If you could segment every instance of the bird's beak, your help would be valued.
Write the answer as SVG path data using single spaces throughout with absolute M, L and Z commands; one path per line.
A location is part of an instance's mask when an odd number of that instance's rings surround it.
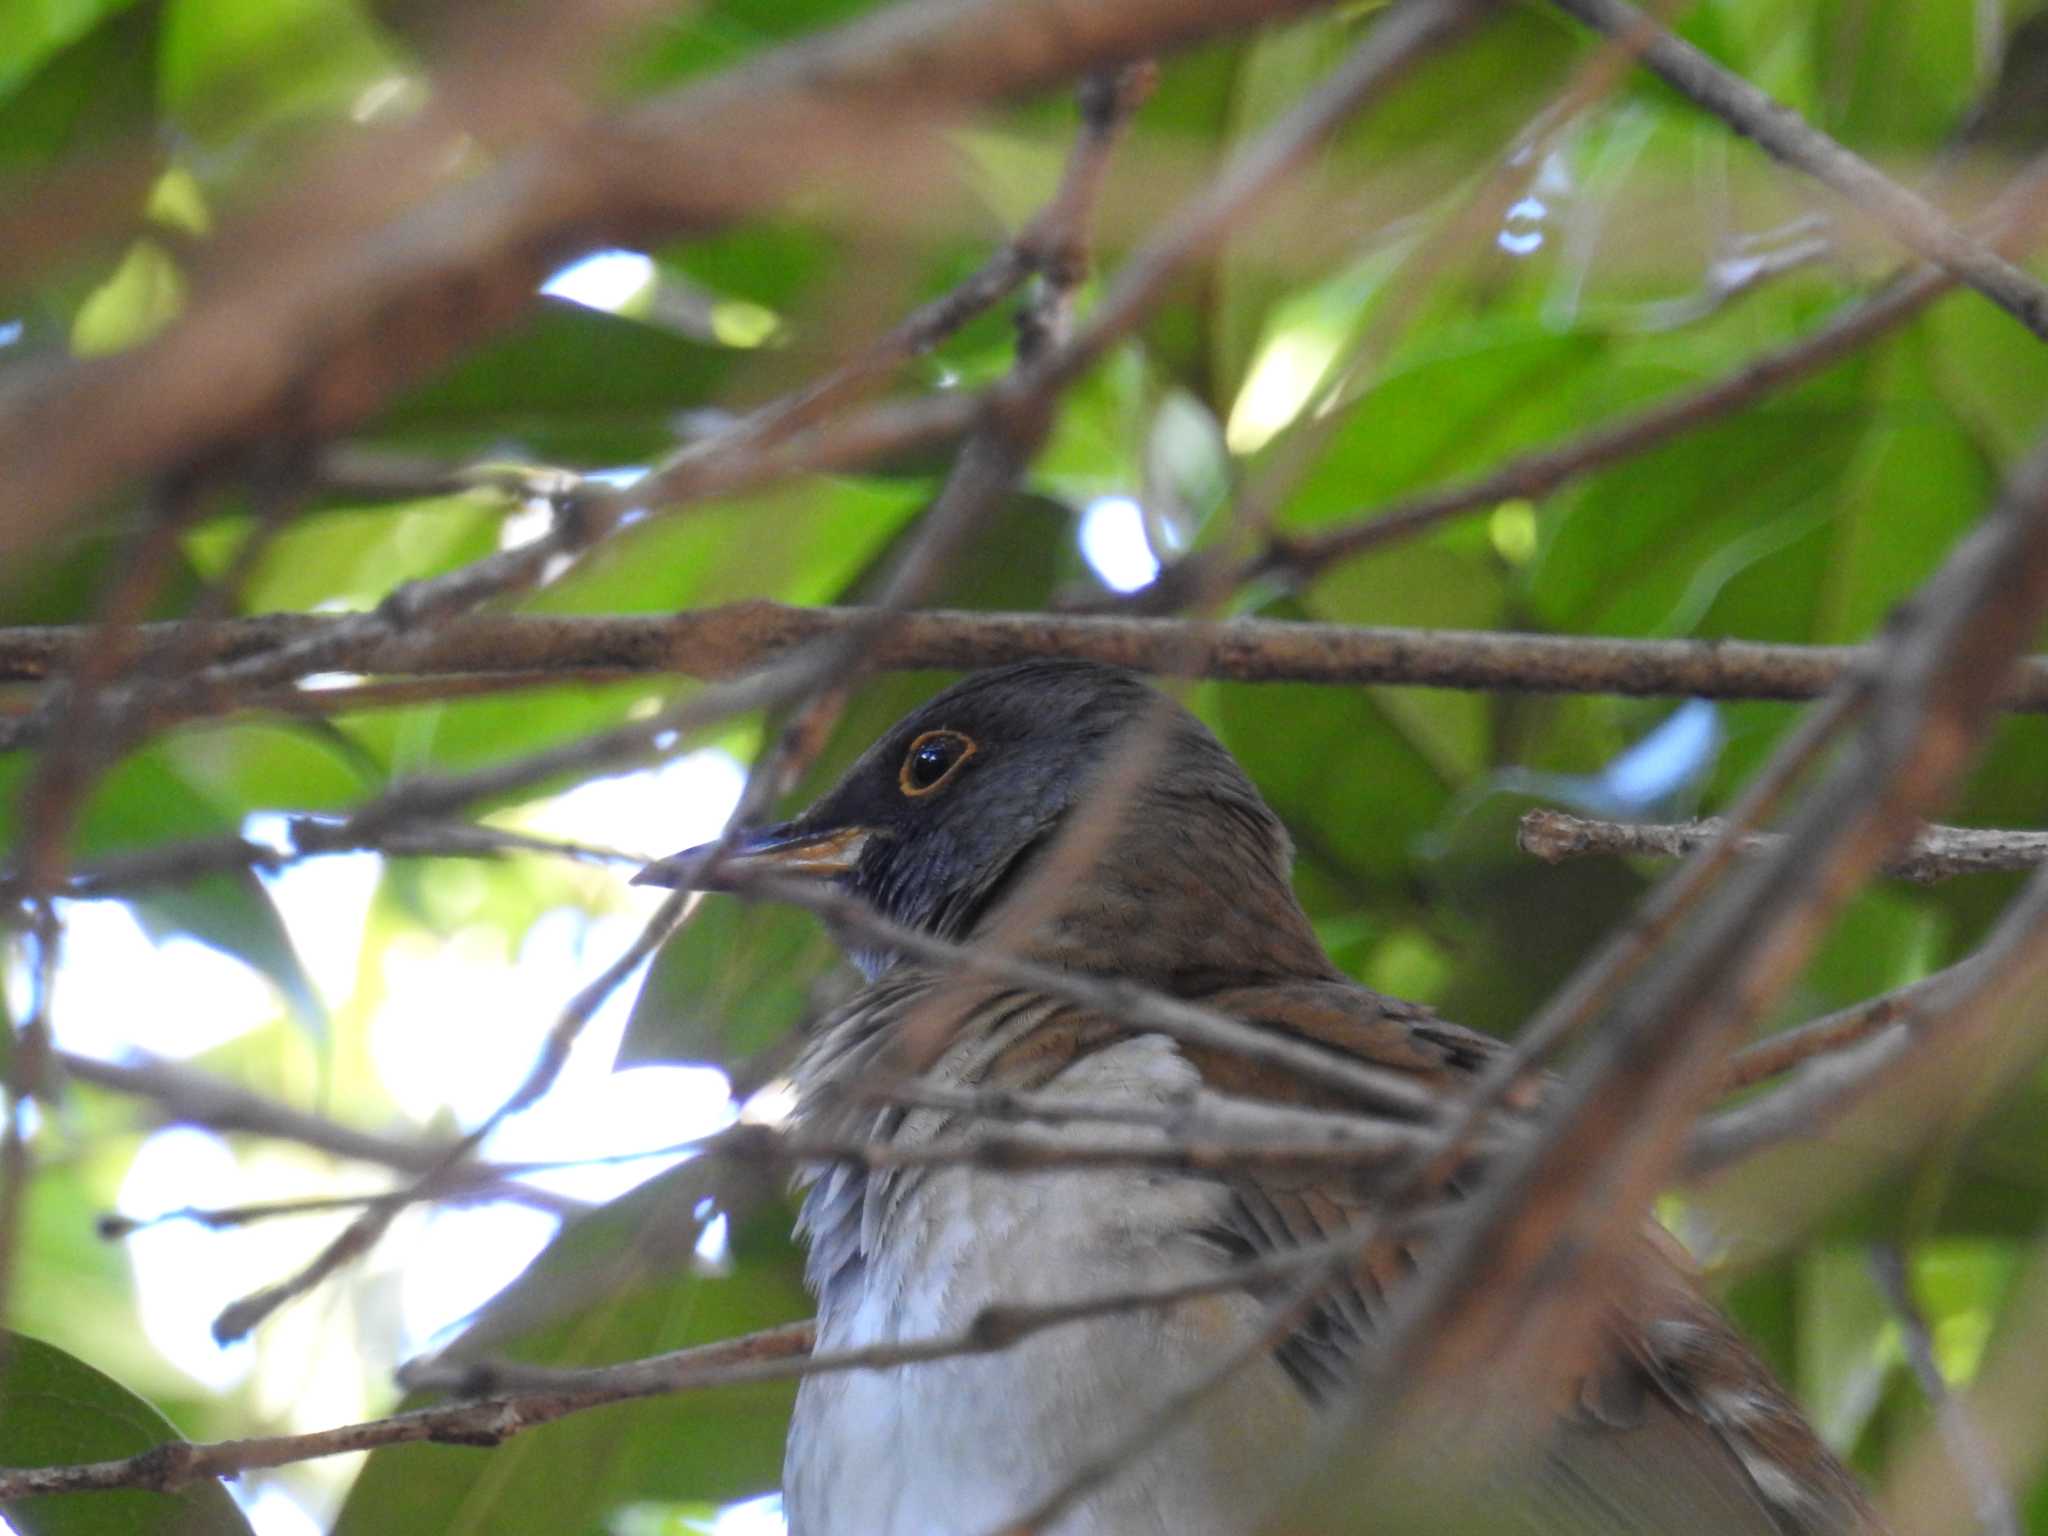
M 733 890 L 743 885 L 749 876 L 777 876 L 822 880 L 853 873 L 870 834 L 866 827 L 803 828 L 793 823 L 785 823 L 742 836 L 715 866 L 699 869 L 716 844 L 704 844 L 648 865 L 634 877 L 632 884 L 676 888 L 686 883 L 699 890 Z

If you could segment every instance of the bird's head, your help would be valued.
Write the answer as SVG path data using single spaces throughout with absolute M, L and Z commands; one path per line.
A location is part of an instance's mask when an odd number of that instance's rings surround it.
M 912 712 L 870 747 L 830 792 L 796 818 L 740 836 L 703 886 L 728 889 L 756 873 L 832 881 L 896 922 L 946 939 L 965 940 L 1018 891 L 1098 788 L 1121 797 L 1068 893 L 1056 896 L 1030 950 L 1079 968 L 1155 973 L 1152 979 L 1171 985 L 1190 967 L 1167 952 L 1210 944 L 1231 927 L 1225 911 L 1251 897 L 1275 940 L 1307 934 L 1287 883 L 1291 849 L 1286 834 L 1230 754 L 1195 717 L 1124 670 L 1088 663 L 1042 660 L 973 674 Z M 699 862 L 697 848 L 648 866 L 639 882 L 674 886 Z M 855 959 L 873 976 L 893 957 L 855 947 Z

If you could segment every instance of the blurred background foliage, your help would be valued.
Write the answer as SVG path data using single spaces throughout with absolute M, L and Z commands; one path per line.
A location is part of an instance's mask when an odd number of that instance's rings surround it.
M 1521 4 L 1345 132 L 1272 215 L 1243 230 L 1071 394 L 1028 483 L 946 580 L 944 606 L 1018 610 L 1094 598 L 1225 536 L 1245 488 L 1299 469 L 1275 505 L 1282 534 L 1332 527 L 1725 374 L 1877 288 L 1897 258 L 1727 131 L 1639 73 L 1545 137 L 1530 137 L 1592 44 L 1540 4 Z M 331 1213 L 222 1233 L 187 1225 L 102 1241 L 99 1215 L 380 1188 L 377 1171 L 256 1137 L 158 1131 L 148 1104 L 78 1082 L 40 1121 L 10 1321 L 43 1343 L 8 1367 L 0 1461 L 58 1460 L 140 1447 L 162 1433 L 144 1399 L 194 1439 L 303 1428 L 390 1409 L 393 1367 L 549 1249 L 456 1346 L 557 1365 L 625 1358 L 804 1315 L 786 1212 L 759 1190 L 728 1213 L 688 1163 L 642 1163 L 559 1231 L 538 1212 L 506 1240 L 414 1213 L 360 1266 L 229 1352 L 204 1337 L 208 1309 L 290 1271 L 338 1228 Z M 1336 622 L 1833 643 L 1861 640 L 1927 575 L 2048 420 L 2048 372 L 2033 340 L 1974 296 L 1954 296 L 1812 379 L 1534 502 L 1505 503 L 1285 587 L 1254 582 L 1225 611 Z M 617 872 L 531 857 L 449 861 L 354 856 L 333 881 L 222 876 L 122 903 L 78 904 L 56 996 L 60 1046 L 93 1056 L 145 1050 L 344 1122 L 417 1138 L 471 1124 L 524 1072 L 539 1034 L 644 916 Z M 1250 769 L 1299 840 L 1298 888 L 1335 956 L 1357 977 L 1507 1034 L 1643 892 L 1656 870 L 1613 861 L 1545 868 L 1514 850 L 1514 818 L 1535 803 L 1651 818 L 1719 809 L 1796 717 L 1789 706 L 1205 683 L 1185 694 Z M 786 214 L 581 267 L 511 331 L 379 412 L 345 446 L 392 462 L 525 464 L 624 474 L 807 378 L 967 272 L 1047 197 L 1074 127 L 1070 103 L 1050 100 L 977 119 L 914 198 Z M 0 0 L 0 199 L 26 196 L 46 172 L 95 159 L 132 216 L 0 283 L 0 374 L 135 344 L 175 318 L 214 231 L 281 188 L 326 138 L 413 112 L 435 92 L 436 7 L 357 0 Z M 2048 1217 L 2048 1083 L 2038 1082 L 1907 1170 L 1799 1227 L 1716 1228 L 1713 1190 L 1688 1198 L 1732 1304 L 1836 1442 L 1879 1482 L 1927 1417 L 1861 1253 L 1875 1236 L 1909 1243 L 1944 1370 L 1965 1384 L 1996 1347 Z M 205 1530 L 539 1533 L 770 1529 L 785 1391 L 633 1403 L 539 1431 L 491 1453 L 429 1446 L 266 1473 L 195 1513 Z M 1698 0 L 1680 22 L 1692 41 L 1901 178 L 1969 211 L 2048 131 L 2041 30 L 2017 0 Z M 84 856 L 245 829 L 362 800 L 402 776 L 494 762 L 651 712 L 695 685 L 650 679 L 421 702 L 331 718 L 255 714 L 169 733 L 130 755 L 91 795 L 77 841 Z M 916 521 L 946 465 L 938 454 L 645 519 L 514 607 L 548 613 L 658 613 L 743 599 L 854 603 Z M 641 1077 L 649 1146 L 717 1124 L 724 1080 L 672 1069 L 709 1063 L 746 1088 L 771 1078 L 797 1020 L 848 984 L 831 945 L 806 916 L 713 901 L 622 996 L 594 1076 Z M 1105 268 L 1373 23 L 1376 6 L 1352 5 L 1166 61 L 1101 200 Z M 393 500 L 326 488 L 273 543 L 237 597 L 243 610 L 349 611 L 534 533 L 534 509 L 493 488 Z M 1786 1023 L 1898 986 L 1965 953 L 2015 887 L 1986 877 L 1865 892 L 1780 1011 Z M 492 819 L 660 855 L 716 829 L 746 761 L 774 726 L 757 718 L 676 745 L 691 771 L 632 775 L 491 808 Z M 657 92 L 868 8 L 859 0 L 706 0 L 672 6 L 604 52 L 592 89 L 612 101 Z M 125 554 L 137 508 L 114 504 L 0 576 L 0 624 L 86 621 Z M 2048 720 L 2005 721 L 1952 819 L 2007 827 L 2048 825 Z M 255 513 L 226 497 L 185 537 L 155 612 L 186 614 L 228 566 Z M 904 370 L 903 391 L 963 388 L 1001 373 L 1012 338 L 997 312 Z M 886 676 L 865 687 L 793 803 L 807 797 L 938 676 Z M 82 1497 L 8 1513 L 22 1531 L 141 1531 L 134 1500 Z M 599 1114 L 494 1156 L 624 1152 Z M 1820 258 L 1720 300 L 1746 262 L 1819 233 Z M 1518 145 L 1528 146 L 1506 212 L 1473 228 L 1470 210 Z M 0 758 L 0 840 L 10 843 L 25 759 Z M 423 1276 L 440 1283 L 440 1313 L 405 1310 Z M 2048 1532 L 2047 1481 L 2028 1496 L 2033 1530 Z M 5 1000 L 19 1015 L 28 987 L 16 954 Z M 2009 35 L 2024 45 L 1993 94 Z

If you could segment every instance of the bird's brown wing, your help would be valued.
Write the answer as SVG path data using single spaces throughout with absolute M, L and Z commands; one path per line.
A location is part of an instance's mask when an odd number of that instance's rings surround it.
M 1678 1245 L 1651 1227 L 1606 1312 L 1603 1348 L 1560 1411 L 1547 1452 L 1498 1502 L 1538 1530 L 1628 1536 L 1840 1536 L 1879 1529 L 1855 1481 L 1821 1443 L 1751 1349 L 1691 1283 Z M 1503 1049 L 1499 1041 L 1447 1023 L 1426 1010 L 1347 983 L 1311 980 L 1238 988 L 1201 999 L 1206 1006 L 1383 1069 L 1448 1098 Z M 881 1108 L 843 1089 L 872 1072 L 901 1070 L 898 1029 L 941 981 L 905 968 L 880 982 L 822 1032 L 799 1071 L 813 1127 L 885 1141 L 973 1134 L 982 1128 L 972 1116 Z M 1057 1087 L 1067 1068 L 1130 1033 L 1119 1021 L 1025 991 L 989 986 L 968 999 L 974 1024 L 932 1068 L 951 1087 L 1023 1090 Z M 1381 1204 L 1384 1173 L 1275 1168 L 1233 1177 L 1219 1219 L 1199 1233 L 1225 1262 L 1266 1256 L 1359 1227 Z M 1372 1246 L 1349 1281 L 1277 1351 L 1278 1360 L 1309 1400 L 1337 1398 L 1354 1379 L 1360 1349 L 1384 1318 L 1387 1298 L 1413 1266 L 1416 1242 L 1411 1238 Z M 805 1206 L 813 1284 L 821 1290 L 854 1276 L 925 1174 L 908 1168 L 880 1175 L 846 1163 L 814 1171 Z M 1348 1108 L 1341 1089 L 1305 1083 L 1292 1071 L 1220 1050 L 1181 1046 L 1210 1088 L 1235 1097 Z M 1532 1079 L 1509 1096 L 1509 1114 L 1533 1109 L 1543 1086 Z
M 1648 1228 L 1605 1312 L 1600 1358 L 1590 1362 L 1541 1459 L 1514 1487 L 1515 1507 L 1538 1528 L 1579 1533 L 1758 1533 L 1762 1536 L 1836 1536 L 1880 1528 L 1856 1481 L 1829 1452 L 1753 1350 L 1693 1285 L 1683 1251 L 1660 1228 Z M 1240 989 L 1204 1000 L 1224 1011 L 1455 1093 L 1501 1046 L 1497 1041 L 1440 1021 L 1423 1009 L 1342 983 L 1290 983 Z M 1365 1221 L 1374 1209 L 1375 1190 L 1351 1178 L 1263 1172 L 1233 1180 L 1232 1210 L 1218 1243 L 1248 1257 L 1316 1240 Z M 1377 1245 L 1353 1281 L 1281 1349 L 1280 1361 L 1312 1397 L 1341 1388 L 1358 1349 L 1383 1313 L 1386 1295 L 1414 1260 L 1415 1243 Z M 1341 1102 L 1341 1095 L 1213 1054 L 1201 1059 L 1205 1078 L 1221 1091 L 1294 1101 Z M 1542 1090 L 1533 1080 L 1515 1098 L 1524 1109 Z

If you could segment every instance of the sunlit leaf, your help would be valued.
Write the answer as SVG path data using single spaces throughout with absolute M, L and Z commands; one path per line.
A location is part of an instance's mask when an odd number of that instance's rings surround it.
M 369 610 L 400 582 L 434 576 L 487 555 L 498 547 L 500 530 L 511 508 L 499 492 L 479 490 L 450 496 L 386 503 L 372 508 L 324 510 L 299 518 L 269 538 L 242 588 L 243 607 L 251 613 L 326 608 Z M 240 518 L 216 522 L 195 530 L 186 543 L 194 564 L 203 574 L 217 579 L 231 568 L 253 524 Z
M 368 11 L 349 0 L 167 0 L 165 40 L 159 65 L 164 109 L 202 137 L 221 139 L 252 134 L 298 117 L 339 114 L 367 89 L 397 72 L 401 60 Z
M 137 241 L 105 283 L 89 296 L 74 319 L 71 338 L 73 350 L 85 357 L 121 351 L 147 340 L 175 319 L 184 305 L 185 281 L 171 254 L 153 240 Z

